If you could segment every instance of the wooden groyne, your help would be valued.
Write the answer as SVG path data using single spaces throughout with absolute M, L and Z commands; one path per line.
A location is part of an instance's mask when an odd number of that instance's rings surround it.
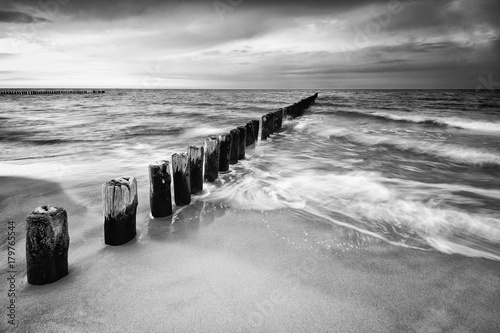
M 192 195 L 203 191 L 203 182 L 215 182 L 219 174 L 228 173 L 230 164 L 235 164 L 245 158 L 246 147 L 257 144 L 261 132 L 261 140 L 265 140 L 282 129 L 283 119 L 292 119 L 301 115 L 318 97 L 317 93 L 294 104 L 266 114 L 260 120 L 252 120 L 225 133 L 205 139 L 203 146 L 189 146 L 186 152 L 174 153 L 169 161 L 162 160 L 148 165 L 150 184 L 150 211 L 153 218 L 171 216 L 172 210 L 171 181 L 173 186 L 175 206 L 190 205 Z M 69 240 L 66 211 L 61 208 L 49 206 L 43 206 L 36 209 L 27 219 L 27 246 L 28 284 L 45 284 L 54 282 L 68 274 L 68 254 Z M 123 245 L 136 237 L 136 215 L 138 203 L 137 184 L 135 177 L 119 177 L 107 182 L 102 185 L 104 232 L 104 242 L 108 245 Z
M 0 95 L 37 95 L 58 94 L 101 94 L 106 92 L 103 90 L 7 90 L 5 91 L 0 91 Z

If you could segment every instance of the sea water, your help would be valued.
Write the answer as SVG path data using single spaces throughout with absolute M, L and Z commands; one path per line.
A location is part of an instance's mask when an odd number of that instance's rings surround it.
M 231 177 L 219 186 L 208 186 L 207 200 L 217 200 L 243 209 L 260 211 L 287 208 L 316 216 L 326 223 L 337 224 L 386 241 L 394 245 L 500 260 L 500 96 L 497 92 L 464 90 L 321 90 L 315 104 L 302 117 L 284 122 L 283 131 L 274 135 L 269 141 L 260 141 L 236 170 L 243 177 Z M 170 159 L 171 154 L 185 151 L 188 145 L 201 145 L 207 136 L 224 133 L 266 113 L 291 104 L 316 92 L 308 90 L 109 90 L 105 94 L 73 95 L 2 96 L 0 114 L 0 174 L 63 181 L 65 185 L 77 183 L 100 183 L 117 176 L 130 175 L 140 178 L 139 186 L 147 188 L 147 165 L 155 160 Z

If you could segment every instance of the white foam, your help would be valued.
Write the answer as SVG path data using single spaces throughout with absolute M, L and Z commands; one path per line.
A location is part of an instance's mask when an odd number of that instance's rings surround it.
M 46 178 L 47 176 L 49 177 L 60 176 L 69 172 L 71 168 L 69 164 L 57 163 L 48 163 L 26 164 L 17 164 L 1 163 L 0 161 L 0 176 L 7 176 L 40 177 Z
M 216 135 L 217 136 L 223 133 L 229 133 L 229 131 L 234 128 L 226 127 L 222 128 L 210 127 L 199 127 L 195 128 L 187 129 L 181 133 L 180 137 L 183 138 L 187 138 L 204 137 L 212 135 Z
M 312 131 L 322 136 L 329 137 L 346 138 L 353 142 L 357 142 L 362 144 L 371 146 L 380 145 L 389 145 L 403 151 L 409 151 L 446 158 L 459 163 L 482 166 L 485 165 L 500 165 L 500 155 L 496 154 L 484 149 L 461 146 L 452 144 L 423 141 L 417 141 L 409 139 L 403 139 L 393 136 L 377 136 L 359 133 L 354 133 L 344 128 L 336 128 L 334 129 L 317 129 Z
M 406 192 L 408 196 L 402 197 L 398 187 L 393 188 L 381 182 L 386 179 L 376 172 L 351 172 L 343 174 L 323 173 L 312 170 L 306 170 L 299 174 L 283 177 L 271 174 L 266 178 L 261 175 L 254 177 L 248 175 L 220 190 L 216 190 L 210 195 L 210 199 L 223 200 L 231 206 L 239 208 L 266 211 L 286 208 L 302 210 L 335 224 L 341 225 L 384 240 L 392 244 L 425 249 L 425 246 L 420 246 L 416 235 L 420 236 L 422 245 L 425 241 L 437 250 L 445 252 L 442 243 L 434 239 L 446 239 L 451 245 L 456 243 L 452 240 L 458 235 L 466 235 L 466 237 L 481 240 L 467 247 L 451 246 L 452 251 L 466 255 L 473 253 L 483 257 L 494 256 L 483 243 L 500 244 L 500 222 L 499 217 L 474 214 L 432 201 L 419 200 L 419 195 L 412 195 L 411 183 Z M 499 193 L 488 193 L 495 196 Z M 338 217 L 344 215 L 344 219 Z
M 500 122 L 484 121 L 479 121 L 471 119 L 462 118 L 456 117 L 431 117 L 416 115 L 403 115 L 391 114 L 380 112 L 375 112 L 367 115 L 374 115 L 378 117 L 383 117 L 389 119 L 401 121 L 405 121 L 417 123 L 434 122 L 439 124 L 466 129 L 479 131 L 496 132 L 500 132 Z

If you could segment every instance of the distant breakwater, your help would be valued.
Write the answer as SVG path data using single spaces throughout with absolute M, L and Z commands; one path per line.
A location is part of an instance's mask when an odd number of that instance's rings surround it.
M 7 90 L 5 91 L 0 91 L 0 95 L 36 95 L 57 94 L 80 94 L 105 93 L 105 91 L 103 90 Z

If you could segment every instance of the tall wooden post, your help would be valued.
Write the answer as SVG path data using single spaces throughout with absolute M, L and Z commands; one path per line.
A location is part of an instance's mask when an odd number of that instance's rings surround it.
M 220 145 L 219 154 L 219 172 L 228 172 L 229 170 L 229 165 L 231 150 L 231 141 L 232 137 L 231 134 L 225 133 L 219 136 Z
M 120 245 L 126 243 L 134 238 L 136 234 L 136 211 L 138 203 L 137 192 L 137 184 L 134 177 L 120 177 L 112 180 L 103 184 L 103 196 L 104 230 L 104 236 L 105 244 L 112 245 Z
M 267 140 L 270 134 L 270 130 L 268 127 L 268 120 L 269 116 L 267 114 L 263 116 L 262 117 L 262 127 L 261 140 Z
M 259 135 L 259 120 L 252 120 L 254 133 L 254 137 L 255 143 L 257 143 Z
M 190 188 L 191 194 L 195 194 L 201 192 L 203 189 L 203 169 L 204 149 L 202 146 L 196 147 L 198 146 L 189 146 L 188 149 L 189 162 L 189 166 Z
M 219 166 L 219 139 L 213 135 L 212 137 L 205 139 L 205 148 L 206 152 L 205 157 L 205 174 L 204 179 L 208 182 L 214 182 L 218 178 Z
M 54 282 L 67 275 L 68 275 L 68 258 L 69 238 L 66 211 L 62 208 L 51 206 L 42 206 L 35 209 L 26 219 L 26 247 L 27 275 L 28 283 L 35 285 L 41 285 Z
M 281 130 L 282 126 L 283 116 L 283 114 L 281 110 L 280 110 L 273 112 L 275 119 L 275 125 L 276 131 L 277 131 Z
M 253 127 L 253 123 L 254 122 L 250 121 L 246 124 L 246 146 L 249 146 L 255 143 L 254 132 Z
M 170 166 L 168 161 L 162 160 L 149 165 L 150 191 L 150 203 L 151 215 L 154 217 L 165 217 L 172 214 L 171 185 L 171 181 Z
M 236 164 L 238 161 L 239 151 L 240 141 L 240 137 L 239 130 L 235 129 L 234 129 L 230 131 L 231 139 L 231 145 L 230 160 L 230 164 Z
M 172 168 L 174 188 L 174 197 L 176 206 L 181 206 L 190 204 L 191 200 L 190 182 L 189 161 L 188 155 L 185 153 L 176 153 L 172 155 Z
M 244 126 L 240 126 L 236 128 L 239 130 L 240 135 L 240 139 L 239 150 L 238 159 L 240 160 L 245 158 L 245 154 L 246 138 L 246 127 Z

